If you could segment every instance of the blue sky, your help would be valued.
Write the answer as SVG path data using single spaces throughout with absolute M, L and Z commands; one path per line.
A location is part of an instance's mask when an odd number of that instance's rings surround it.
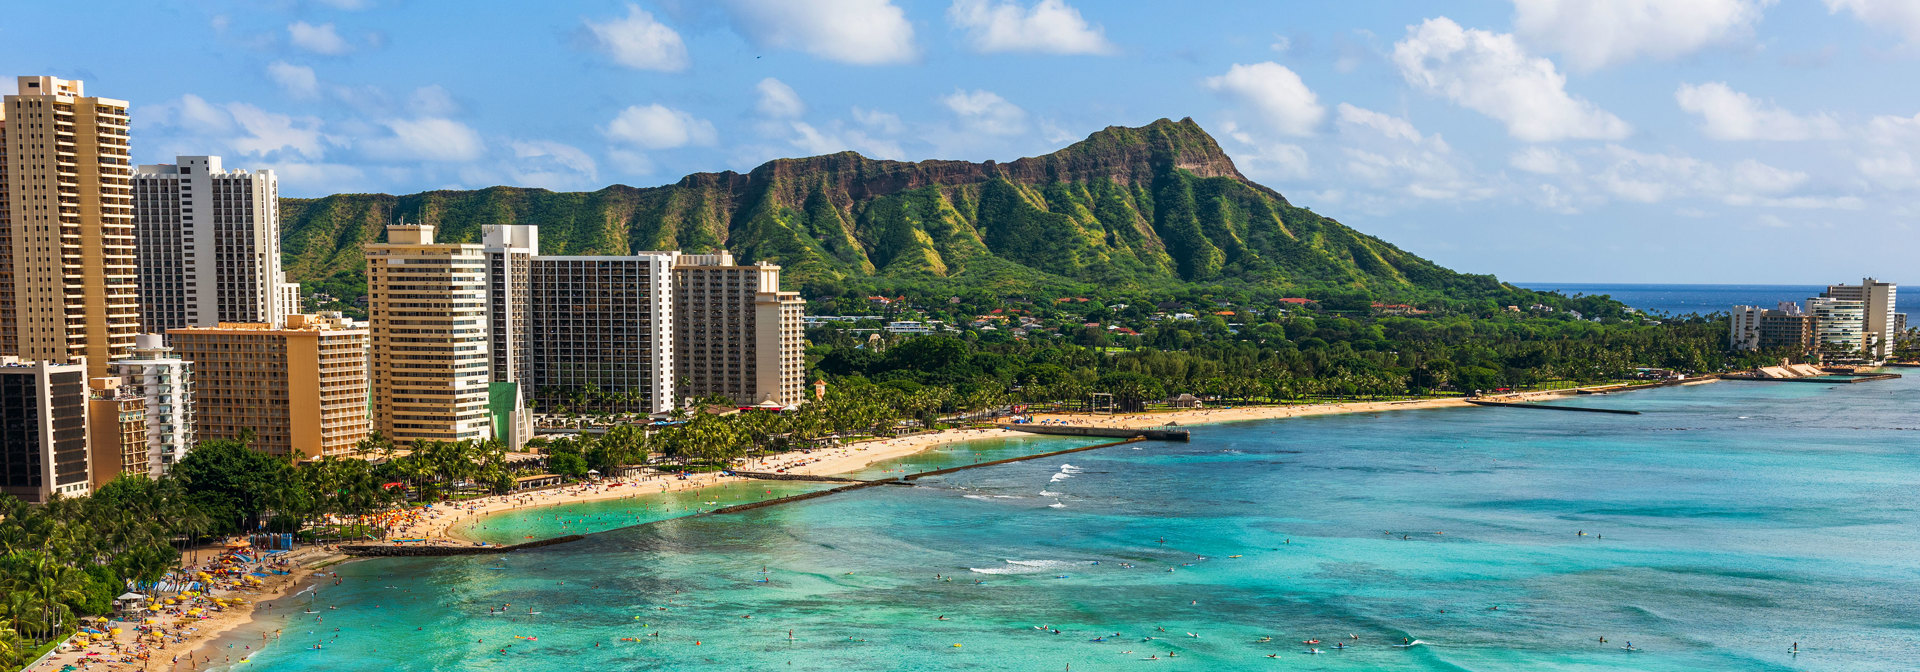
M 286 196 L 517 185 L 569 190 L 666 184 L 692 171 L 746 170 L 770 158 L 854 150 L 875 158 L 1003 160 L 1049 152 L 1103 127 L 1191 116 L 1214 135 L 1245 173 L 1301 204 L 1451 267 L 1519 281 L 1828 283 L 1868 276 L 1911 283 L 1920 174 L 1920 0 L 1513 0 L 1509 2 L 1096 2 L 1092 0 L 745 0 L 542 3 L 451 3 L 420 0 L 270 0 L 263 2 L 20 3 L 0 28 L 0 59 L 15 73 L 86 79 L 89 93 L 133 101 L 136 161 L 156 164 L 179 154 L 223 154 L 229 166 L 277 169 Z M 71 40 L 47 25 L 82 25 L 105 34 Z

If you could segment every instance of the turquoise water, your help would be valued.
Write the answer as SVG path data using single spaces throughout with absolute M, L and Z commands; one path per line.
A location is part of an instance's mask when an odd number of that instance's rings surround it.
M 701 511 L 827 489 L 843 484 L 782 481 L 752 481 L 730 483 L 694 490 L 663 493 L 651 492 L 653 484 L 638 485 L 633 497 L 555 506 L 541 506 L 503 512 L 458 525 L 460 533 L 472 539 L 505 545 L 572 534 L 589 534 L 684 516 Z M 1091 444 L 1086 440 L 1036 436 L 1023 436 L 1004 439 L 979 440 L 942 446 L 907 457 L 884 461 L 840 476 L 869 480 L 894 478 L 907 474 Z
M 1574 399 L 1562 403 L 1643 410 L 1640 416 L 1475 408 L 1318 417 L 1197 427 L 1193 444 L 1145 443 L 961 472 L 908 487 L 875 488 L 741 514 L 674 519 L 595 535 L 579 542 L 489 558 L 364 560 L 339 567 L 343 585 L 323 587 L 314 601 L 324 622 L 299 613 L 260 622 L 287 635 L 242 667 L 275 670 L 1065 670 L 1175 669 L 1454 670 L 1911 670 L 1920 651 L 1920 419 L 1920 378 L 1861 384 L 1724 383 Z M 1307 638 L 1326 639 L 1323 656 L 1301 654 Z M 1345 652 L 1327 648 L 1350 633 L 1360 638 Z M 1409 636 L 1428 643 L 1408 650 L 1387 646 Z

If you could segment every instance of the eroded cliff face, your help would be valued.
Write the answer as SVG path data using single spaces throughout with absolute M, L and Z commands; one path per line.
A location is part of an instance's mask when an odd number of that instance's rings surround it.
M 725 247 L 744 260 L 780 263 L 791 285 L 868 277 L 954 280 L 1014 290 L 1039 284 L 1092 283 L 1118 287 L 1164 286 L 1169 283 L 1230 281 L 1272 285 L 1409 286 L 1464 277 L 1287 202 L 1279 193 L 1246 179 L 1214 140 L 1191 119 L 1160 120 L 1143 127 L 1109 127 L 1055 153 L 1003 163 L 936 160 L 908 162 L 868 159 L 852 152 L 768 162 L 748 172 L 697 173 L 660 188 L 613 186 L 595 192 L 563 193 L 508 187 L 395 196 L 355 194 L 283 201 L 283 234 L 290 279 L 303 282 L 360 277 L 360 244 L 379 239 L 383 225 L 399 217 L 438 225 L 445 241 L 475 241 L 483 224 L 538 224 L 545 253 L 613 254 L 660 249 L 704 250 Z

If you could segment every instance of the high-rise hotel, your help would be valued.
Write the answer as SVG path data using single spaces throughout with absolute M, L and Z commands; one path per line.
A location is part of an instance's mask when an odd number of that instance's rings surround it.
M 12 495 L 30 503 L 45 503 L 55 494 L 67 497 L 85 496 L 91 492 L 88 426 L 89 397 L 85 366 L 77 364 L 57 364 L 46 362 L 23 362 L 13 356 L 0 356 L 0 494 Z
M 139 322 L 135 266 L 135 235 L 128 142 L 128 101 L 85 96 L 82 81 L 42 76 L 18 77 L 18 94 L 5 96 L 0 116 L 0 256 L 0 352 L 29 360 L 69 363 L 85 359 L 89 376 L 106 376 L 112 361 L 130 354 Z
M 600 392 L 599 406 L 612 410 L 652 413 L 670 411 L 674 406 L 673 313 L 670 290 L 677 252 L 647 252 L 624 256 L 539 256 L 537 227 L 529 225 L 485 226 L 485 249 L 488 260 L 488 319 L 491 331 L 492 374 L 495 381 L 516 383 L 544 409 L 592 390 Z
M 487 261 L 479 244 L 435 244 L 433 225 L 400 224 L 388 226 L 388 242 L 365 244 L 372 353 L 372 390 L 376 429 L 402 446 L 425 440 L 484 440 L 493 436 L 489 404 L 489 374 L 487 304 Z
M 797 293 L 779 291 L 779 266 L 769 264 L 739 265 L 725 250 L 714 255 L 681 255 L 674 269 L 675 365 L 680 395 L 685 398 L 719 395 L 742 405 L 787 407 L 804 402 L 804 348 L 802 318 L 805 303 Z
M 143 329 L 158 333 L 179 327 L 214 326 L 222 322 L 279 324 L 289 314 L 298 313 L 298 285 L 286 283 L 281 268 L 277 179 L 273 171 L 224 170 L 219 156 L 179 156 L 176 164 L 140 165 L 133 175 L 134 217 L 138 239 L 140 306 Z

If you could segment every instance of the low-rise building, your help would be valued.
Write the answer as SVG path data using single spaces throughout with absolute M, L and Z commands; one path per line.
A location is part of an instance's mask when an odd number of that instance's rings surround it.
M 188 327 L 168 332 L 181 358 L 194 362 L 195 428 L 198 440 L 235 439 L 252 434 L 252 449 L 274 455 L 297 455 L 304 460 L 351 453 L 369 433 L 367 355 L 368 331 L 337 315 L 293 314 L 283 327 L 261 323 L 228 323 L 213 327 Z
M 95 491 L 123 474 L 153 475 L 150 461 L 145 399 L 123 384 L 123 379 L 109 376 L 89 380 L 88 423 L 91 489 Z
M 1788 349 L 1803 353 L 1815 344 L 1815 317 L 1801 311 L 1798 304 L 1783 301 L 1777 309 L 1763 309 L 1756 306 L 1734 306 L 1731 312 L 1730 345 L 1735 350 L 1765 350 Z

